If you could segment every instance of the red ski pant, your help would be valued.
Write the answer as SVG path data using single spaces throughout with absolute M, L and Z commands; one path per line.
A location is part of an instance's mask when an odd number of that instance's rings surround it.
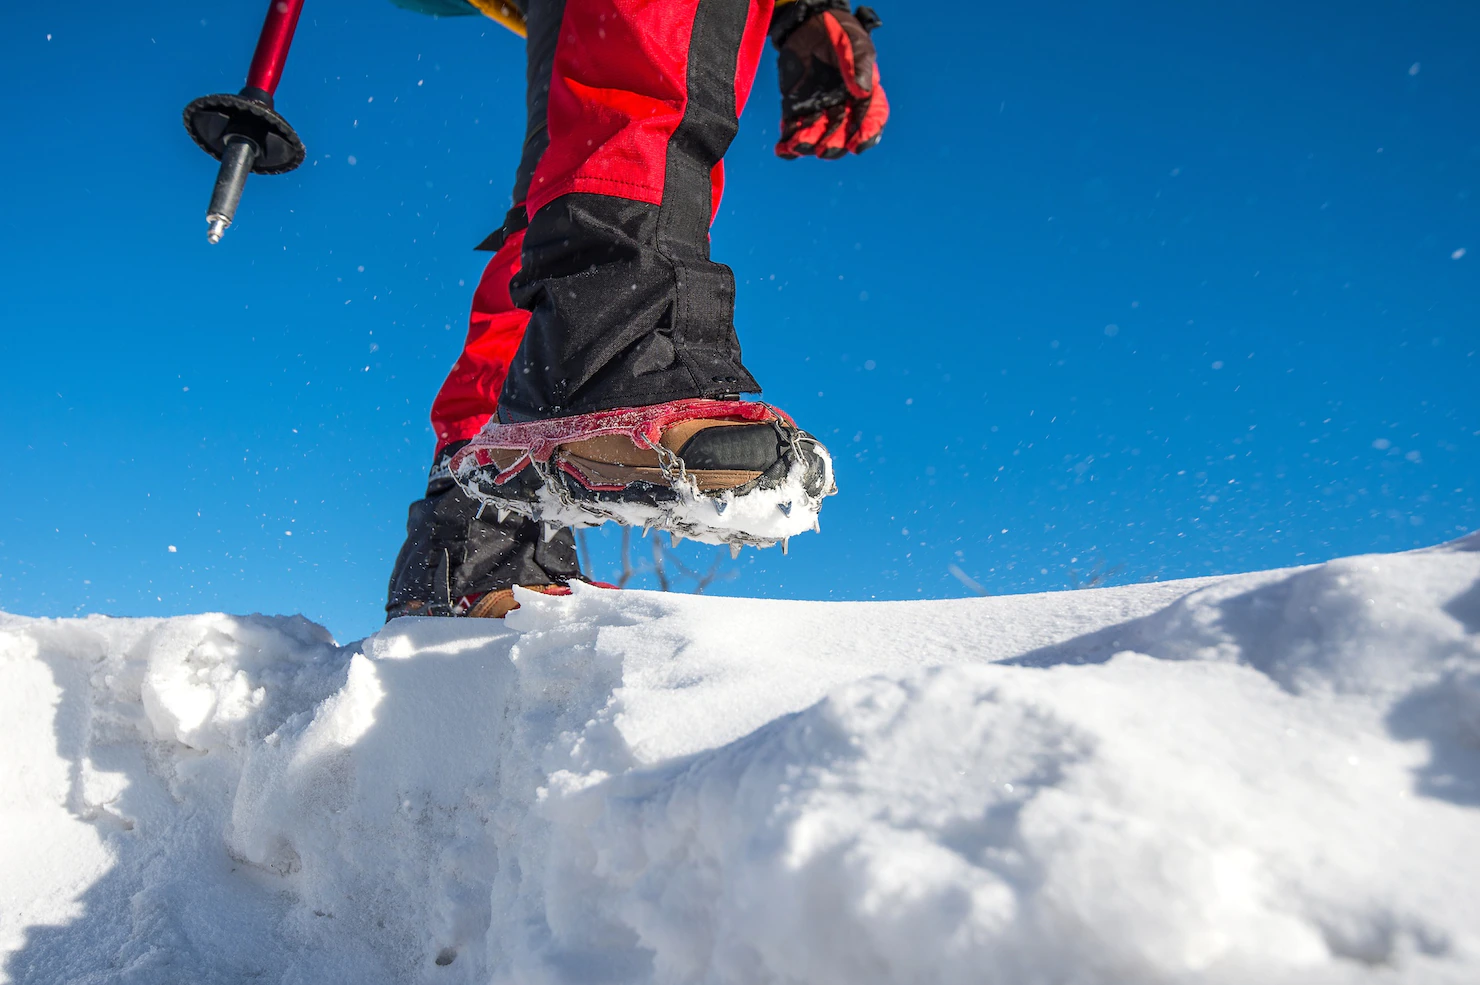
M 431 409 L 438 447 L 472 437 L 504 403 L 505 415 L 548 416 L 694 396 L 719 396 L 759 389 L 741 363 L 733 326 L 733 274 L 709 259 L 708 227 L 717 211 L 722 185 L 722 156 L 733 138 L 759 62 L 775 0 L 528 0 L 529 123 L 509 221 L 475 292 L 466 343 Z

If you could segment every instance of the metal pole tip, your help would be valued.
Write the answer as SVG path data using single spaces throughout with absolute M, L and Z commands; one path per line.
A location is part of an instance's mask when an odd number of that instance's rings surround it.
M 219 243 L 230 221 L 218 215 L 208 217 L 209 225 L 207 235 L 208 242 L 213 245 Z

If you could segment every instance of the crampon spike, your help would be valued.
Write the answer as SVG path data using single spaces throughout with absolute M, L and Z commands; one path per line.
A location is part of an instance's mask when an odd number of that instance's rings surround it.
M 507 519 L 511 512 L 510 508 L 500 507 L 496 511 L 496 515 L 498 523 L 502 523 Z
M 549 543 L 560 531 L 561 525 L 557 523 L 545 523 L 543 529 L 543 539 L 545 543 Z
M 736 541 L 731 541 L 729 545 L 730 556 L 732 560 L 738 559 L 742 546 L 740 542 Z
M 670 531 L 671 546 L 676 548 L 685 539 L 682 534 L 675 531 Z
M 785 516 L 790 517 L 794 505 L 791 502 L 777 503 L 778 508 Z
M 782 538 L 780 541 L 783 555 L 787 555 L 789 552 L 789 538 Z

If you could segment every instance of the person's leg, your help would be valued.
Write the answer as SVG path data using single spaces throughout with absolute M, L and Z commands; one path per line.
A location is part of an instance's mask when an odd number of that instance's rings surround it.
M 516 585 L 530 587 L 561 585 L 581 577 L 573 536 L 567 528 L 545 542 L 541 524 L 513 514 L 498 522 L 491 506 L 480 512 L 481 503 L 461 490 L 447 472 L 448 457 L 461 446 L 457 442 L 437 457 L 425 497 L 411 504 L 407 522 L 407 536 L 395 562 L 388 589 L 387 619 L 403 615 L 445 616 L 480 613 L 476 605 L 485 596 Z
M 511 300 L 510 281 L 520 270 L 528 220 L 527 200 L 534 173 L 548 144 L 547 105 L 563 0 L 537 0 L 517 4 L 526 17 L 527 43 L 526 132 L 512 194 L 513 205 L 501 226 L 478 247 L 494 252 L 476 288 L 464 348 L 434 400 L 431 415 L 439 452 L 449 444 L 473 438 L 498 409 L 500 394 L 511 363 L 523 337 L 531 315 Z
M 498 397 L 514 355 L 524 335 L 529 313 L 514 306 L 509 295 L 509 280 L 520 269 L 520 254 L 524 232 L 519 230 L 507 236 L 485 268 L 474 295 L 464 347 L 433 402 L 431 413 L 438 451 L 449 444 L 474 437 L 497 409 Z
M 507 282 L 518 269 L 521 232 L 514 232 L 491 259 L 476 290 L 464 349 L 435 399 L 431 416 L 437 439 L 436 454 L 425 497 L 410 506 L 406 538 L 395 564 L 388 592 L 387 615 L 451 615 L 473 610 L 484 596 L 517 585 L 532 586 L 560 584 L 581 577 L 572 532 L 563 529 L 546 542 L 541 524 L 513 513 L 500 520 L 496 508 L 484 508 L 455 484 L 446 465 L 497 409 L 497 395 L 529 314 L 511 305 Z
M 410 505 L 406 539 L 395 562 L 388 591 L 387 616 L 484 614 L 480 604 L 514 585 L 558 585 L 581 577 L 573 535 L 565 528 L 546 540 L 543 525 L 515 513 L 500 519 L 498 509 L 485 507 L 457 486 L 446 466 L 498 409 L 498 397 L 510 364 L 524 334 L 530 313 L 513 305 L 508 284 L 520 268 L 525 220 L 524 200 L 545 142 L 544 106 L 554 41 L 529 44 L 529 123 L 514 190 L 515 209 L 484 246 L 495 249 L 475 291 L 464 348 L 434 400 L 431 415 L 437 445 L 425 497 Z M 509 606 L 505 599 L 496 614 Z
M 530 121 L 546 120 L 542 152 L 530 176 L 522 271 L 511 280 L 511 299 L 532 314 L 501 391 L 497 418 L 450 461 L 450 470 L 473 496 L 549 525 L 614 522 L 662 529 L 714 543 L 769 545 L 814 528 L 821 499 L 835 491 L 827 451 L 783 413 L 763 403 L 738 401 L 738 395 L 760 389 L 742 364 L 733 322 L 735 283 L 730 269 L 710 260 L 708 231 L 719 195 L 721 159 L 734 136 L 766 39 L 773 3 L 765 0 L 533 0 L 527 12 L 532 71 L 545 72 L 532 53 L 548 49 L 548 90 L 531 74 Z
M 764 46 L 772 0 L 532 0 L 527 13 L 531 59 L 531 123 L 540 111 L 536 98 L 547 84 L 544 149 L 531 176 L 522 272 L 512 281 L 513 300 L 533 314 L 500 396 L 501 420 L 527 420 L 698 397 L 720 398 L 760 389 L 742 363 L 733 323 L 734 277 L 728 267 L 710 260 L 708 229 L 713 212 L 719 161 L 732 140 Z M 547 61 L 535 58 L 536 49 L 550 51 Z

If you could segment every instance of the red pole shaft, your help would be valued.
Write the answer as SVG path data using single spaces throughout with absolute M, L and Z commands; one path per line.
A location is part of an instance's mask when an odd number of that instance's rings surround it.
M 269 0 L 269 10 L 248 73 L 246 85 L 273 95 L 278 85 L 303 5 L 303 0 Z

